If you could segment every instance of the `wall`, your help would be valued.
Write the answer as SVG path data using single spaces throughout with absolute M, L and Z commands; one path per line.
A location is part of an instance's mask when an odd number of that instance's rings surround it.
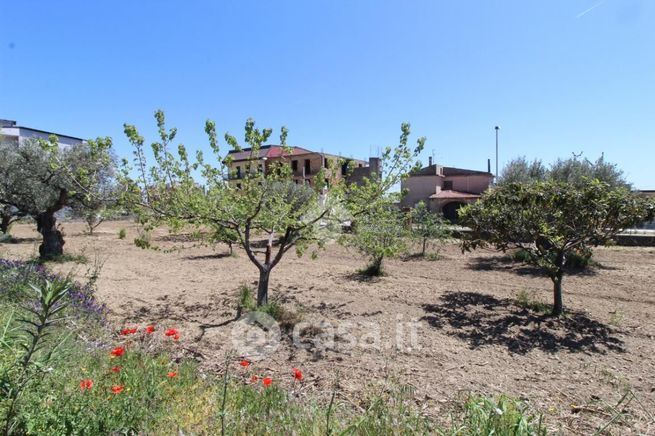
M 441 185 L 443 177 L 435 175 L 433 176 L 422 176 L 410 177 L 401 182 L 401 190 L 408 190 L 407 195 L 402 199 L 401 204 L 402 207 L 413 207 L 420 201 L 429 202 L 429 197 L 436 193 L 436 187 Z
M 443 181 L 453 181 L 453 190 L 478 194 L 484 192 L 489 186 L 491 182 L 491 177 L 483 175 L 472 175 L 468 176 L 453 176 L 445 177 Z

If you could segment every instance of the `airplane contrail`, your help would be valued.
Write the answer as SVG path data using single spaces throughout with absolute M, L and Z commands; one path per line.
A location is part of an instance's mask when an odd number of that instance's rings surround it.
M 576 17 L 576 19 L 578 19 L 605 3 L 605 0 L 603 0 L 594 5 L 578 14 Z

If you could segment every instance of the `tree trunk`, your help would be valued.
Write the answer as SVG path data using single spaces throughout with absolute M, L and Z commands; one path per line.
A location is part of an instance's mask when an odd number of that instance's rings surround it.
M 561 315 L 563 311 L 562 292 L 562 273 L 560 272 L 553 278 L 554 288 L 554 301 L 553 306 L 552 315 L 556 317 Z
M 3 234 L 8 235 L 9 227 L 11 223 L 11 220 L 12 216 L 10 215 L 2 215 L 1 221 L 0 224 L 0 230 Z
M 556 257 L 555 262 L 556 269 L 554 275 L 551 277 L 553 281 L 554 285 L 554 293 L 553 291 L 554 301 L 553 305 L 552 316 L 557 317 L 561 315 L 563 311 L 562 292 L 562 284 L 563 276 L 564 272 L 565 254 L 564 250 L 559 250 Z
M 425 257 L 426 247 L 427 242 L 427 238 L 423 238 L 422 251 L 422 257 Z
M 46 259 L 62 255 L 63 251 L 64 240 L 62 234 L 57 228 L 54 213 L 50 212 L 44 212 L 36 216 L 37 226 L 37 230 L 43 237 L 42 243 L 39 248 L 40 258 L 42 259 Z
M 268 267 L 260 268 L 260 275 L 258 284 L 257 299 L 257 307 L 260 307 L 268 303 L 268 287 L 270 274 L 270 270 Z

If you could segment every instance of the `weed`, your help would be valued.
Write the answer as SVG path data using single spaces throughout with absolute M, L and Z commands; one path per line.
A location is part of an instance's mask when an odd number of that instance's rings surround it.
M 540 314 L 548 314 L 552 311 L 552 307 L 547 304 L 535 299 L 528 291 L 524 290 L 520 290 L 517 294 L 515 300 L 516 305 L 525 309 L 533 311 Z
M 122 240 L 126 238 L 127 234 L 127 232 L 125 228 L 121 228 L 118 233 L 118 238 Z

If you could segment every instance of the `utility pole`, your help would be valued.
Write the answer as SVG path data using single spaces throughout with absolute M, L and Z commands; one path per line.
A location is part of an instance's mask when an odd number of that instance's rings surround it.
M 498 179 L 498 154 L 499 134 L 500 126 L 495 126 L 495 143 L 496 147 L 495 152 L 496 152 L 495 159 L 496 160 L 495 165 L 495 175 L 494 184 L 496 184 Z

